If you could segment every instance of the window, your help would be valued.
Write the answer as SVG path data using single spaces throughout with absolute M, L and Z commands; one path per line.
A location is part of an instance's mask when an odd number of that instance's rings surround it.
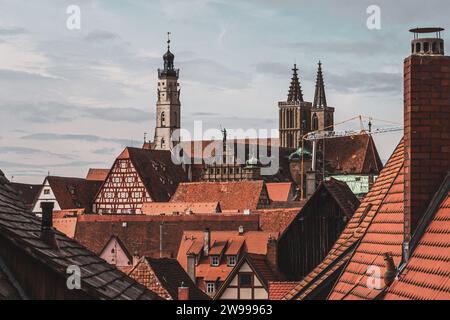
M 236 264 L 237 257 L 234 255 L 230 256 L 228 256 L 227 259 L 227 265 L 230 266 L 235 266 Z
M 219 266 L 220 262 L 220 257 L 218 256 L 212 256 L 211 259 L 211 266 Z
M 161 115 L 161 126 L 163 127 L 165 124 L 165 112 L 162 112 Z
M 211 282 L 207 282 L 206 285 L 206 293 L 211 294 L 215 293 L 215 283 Z
M 252 286 L 252 279 L 253 275 L 250 273 L 240 273 L 239 276 L 239 286 L 242 287 L 247 287 L 247 288 Z
M 44 193 L 45 195 L 49 195 L 50 193 L 50 189 L 44 189 Z

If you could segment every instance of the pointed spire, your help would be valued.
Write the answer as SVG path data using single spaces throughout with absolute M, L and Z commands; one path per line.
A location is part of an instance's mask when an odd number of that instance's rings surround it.
M 289 89 L 287 102 L 303 102 L 303 95 L 297 71 L 299 71 L 295 63 L 293 70 L 292 68 L 293 74 L 291 79 L 291 83 Z
M 319 108 L 322 107 L 327 107 L 324 82 L 322 70 L 321 65 L 322 67 L 322 65 L 321 61 L 319 61 L 316 81 L 316 85 L 314 98 L 313 107 Z

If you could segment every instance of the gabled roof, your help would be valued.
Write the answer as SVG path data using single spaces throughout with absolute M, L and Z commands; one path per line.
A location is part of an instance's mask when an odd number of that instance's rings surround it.
M 326 167 L 326 171 L 333 174 L 377 174 L 382 170 L 383 166 L 371 135 L 365 134 L 360 134 L 360 135 L 340 137 L 332 139 L 325 139 L 319 142 L 319 152 L 323 152 L 325 148 Z
M 151 290 L 166 298 L 178 300 L 178 288 L 182 285 L 189 288 L 189 300 L 209 300 L 210 298 L 198 288 L 192 281 L 188 275 L 180 265 L 176 259 L 162 258 L 157 259 L 153 258 L 143 257 L 133 269 L 128 273 L 131 277 Z M 148 268 L 143 268 L 138 265 L 146 262 Z M 155 275 L 157 279 L 152 278 L 151 271 Z M 160 292 L 162 288 L 165 292 Z
M 86 180 L 99 181 L 104 181 L 106 178 L 110 170 L 111 169 L 104 169 L 94 168 L 90 168 L 86 176 Z
M 292 195 L 292 193 L 294 184 L 291 182 L 280 182 L 276 183 L 266 183 L 267 190 L 271 201 L 286 201 L 293 200 L 288 197 Z
M 342 269 L 349 260 L 358 242 L 366 232 L 378 210 L 383 208 L 383 210 L 390 209 L 386 206 L 396 206 L 400 205 L 398 197 L 401 197 L 400 192 L 399 183 L 403 176 L 402 170 L 404 157 L 404 145 L 402 140 L 395 150 L 369 192 L 363 200 L 339 238 L 323 261 L 310 273 L 292 290 L 283 299 L 307 299 L 315 294 L 325 286 L 328 286 L 330 281 L 334 282 Z M 390 189 L 392 193 L 391 199 L 385 199 Z M 394 200 L 396 204 L 388 204 Z M 380 249 L 379 245 L 376 246 Z
M 219 202 L 222 210 L 238 210 L 242 212 L 246 209 L 257 209 L 261 195 L 265 190 L 264 181 L 240 181 L 238 182 L 204 182 L 180 183 L 175 193 L 171 199 L 171 202 L 188 202 L 192 203 L 197 202 Z
M 48 182 L 52 190 L 59 205 L 62 210 L 80 208 L 85 208 L 87 212 L 91 212 L 91 209 L 94 198 L 100 187 L 102 182 L 98 181 L 89 181 L 85 179 L 69 177 L 49 176 L 44 179 Z
M 245 253 L 238 262 L 229 274 L 222 285 L 215 295 L 214 299 L 219 299 L 230 284 L 239 272 L 243 265 L 247 263 L 253 271 L 263 286 L 269 293 L 269 282 L 279 280 L 279 277 L 274 270 L 272 270 L 266 259 L 265 255 L 257 254 Z
M 415 234 L 411 242 L 412 255 L 398 277 L 388 289 L 384 299 L 389 300 L 409 299 L 410 300 L 450 300 L 450 176 L 448 176 L 437 193 Z
M 18 196 L 26 206 L 27 208 L 31 210 L 36 199 L 42 187 L 42 185 L 38 185 L 21 183 L 11 183 L 11 187 L 16 190 Z
M 215 214 L 221 212 L 219 202 L 214 202 L 156 202 L 152 202 L 144 203 L 141 209 L 142 213 L 146 215 L 177 214 Z
M 344 212 L 347 217 L 351 218 L 360 204 L 359 200 L 356 197 L 352 192 L 348 185 L 344 182 L 331 178 L 328 180 L 323 182 L 323 185 L 329 192 L 334 199 L 339 205 L 339 206 Z
M 276 232 L 283 233 L 286 228 L 290 225 L 293 220 L 301 210 L 300 202 L 298 207 L 290 208 L 284 208 L 262 209 L 255 210 L 251 213 L 259 215 L 260 219 L 260 230 L 268 232 Z
M 169 199 L 174 193 L 179 183 L 187 180 L 187 176 L 181 165 L 175 164 L 172 160 L 171 151 L 165 150 L 149 150 L 138 148 L 127 147 L 123 151 L 117 158 L 116 160 L 130 159 L 132 164 L 153 201 L 162 202 L 168 201 Z
M 95 255 L 75 241 L 55 230 L 54 235 L 59 248 L 53 248 L 41 239 L 41 225 L 40 220 L 26 210 L 7 180 L 0 170 L 0 238 L 10 241 L 11 245 L 16 247 L 17 252 L 24 254 L 38 263 L 42 263 L 46 265 L 56 278 L 66 277 L 67 266 L 78 265 L 83 275 L 81 289 L 87 295 L 94 299 L 158 299 L 156 295 Z M 22 270 L 11 270 L 12 273 L 19 272 L 27 272 Z M 56 297 L 48 296 L 50 300 Z
M 229 254 L 240 251 L 233 248 L 230 253 L 226 250 L 235 243 L 245 243 L 240 247 L 244 248 L 244 252 L 261 255 L 267 255 L 267 243 L 269 238 L 277 239 L 279 234 L 260 231 L 248 231 L 241 234 L 237 231 L 211 231 L 210 236 L 211 242 L 210 255 L 219 254 L 216 252 L 225 250 L 225 254 Z M 177 257 L 177 259 L 184 269 L 187 270 L 187 253 L 193 253 L 198 254 L 202 253 L 204 241 L 204 231 L 185 231 L 183 235 Z M 233 267 L 227 266 L 225 259 L 221 259 L 221 265 L 212 267 L 206 257 L 202 254 L 196 268 L 196 277 L 203 278 L 207 281 L 225 280 L 230 272 L 233 270 Z

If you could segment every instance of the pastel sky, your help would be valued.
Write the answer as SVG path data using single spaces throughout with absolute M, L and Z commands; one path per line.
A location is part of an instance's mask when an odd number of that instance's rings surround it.
M 410 27 L 436 25 L 447 27 L 450 2 L 432 0 L 424 1 L 350 0 L 345 1 L 253 0 L 244 1 L 218 0 L 42 0 L 36 1 L 14 0 L 0 0 L 0 168 L 14 181 L 40 183 L 46 174 L 84 177 L 89 167 L 109 167 L 124 146 L 141 146 L 144 132 L 153 135 L 157 77 L 156 70 L 162 63 L 167 31 L 172 32 L 172 51 L 175 55 L 175 64 L 180 70 L 183 128 L 192 129 L 194 120 L 204 120 L 204 128 L 278 128 L 277 102 L 286 98 L 293 62 L 298 63 L 305 100 L 312 101 L 317 63 L 319 58 L 323 63 L 328 103 L 336 108 L 336 122 L 361 114 L 401 123 L 403 109 L 402 86 L 402 61 L 409 53 L 411 34 L 407 33 Z M 401 133 L 378 135 L 376 141 L 381 157 L 386 160 L 401 137 Z M 381 7 L 381 30 L 369 30 L 366 25 L 368 6 L 373 4 Z M 66 26 L 68 5 L 78 5 L 81 10 L 81 30 L 69 30 Z M 359 123 L 353 122 L 337 129 L 357 128 Z M 389 124 L 374 120 L 374 127 L 383 127 Z

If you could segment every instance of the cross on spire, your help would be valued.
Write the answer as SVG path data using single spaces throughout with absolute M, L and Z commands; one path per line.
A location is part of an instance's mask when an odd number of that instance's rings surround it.
M 171 32 L 167 32 L 167 38 L 168 50 L 170 47 L 170 36 Z
M 327 107 L 326 97 L 325 90 L 323 75 L 321 65 L 322 67 L 322 65 L 321 61 L 319 61 L 316 81 L 316 85 L 314 98 L 313 107 L 322 108 Z

